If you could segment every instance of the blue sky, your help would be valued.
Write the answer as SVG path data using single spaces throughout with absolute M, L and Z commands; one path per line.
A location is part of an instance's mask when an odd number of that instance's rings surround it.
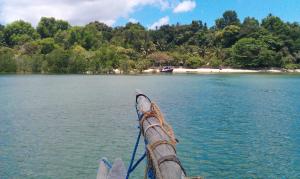
M 238 14 L 240 19 L 243 19 L 248 16 L 254 17 L 260 20 L 267 16 L 270 13 L 280 17 L 285 21 L 296 22 L 300 22 L 300 0 L 196 0 L 196 8 L 188 12 L 182 13 L 172 13 L 172 9 L 163 10 L 150 6 L 146 6 L 138 10 L 130 16 L 143 24 L 143 25 L 148 26 L 162 17 L 168 16 L 171 24 L 174 24 L 178 22 L 181 24 L 189 23 L 193 20 L 201 20 L 211 26 L 214 24 L 215 19 L 221 17 L 224 11 L 229 10 L 235 10 Z M 122 25 L 128 21 L 124 18 L 120 18 L 116 24 L 118 25 Z
M 285 21 L 296 22 L 300 22 L 300 0 L 0 0 L 0 24 L 6 24 L 21 19 L 30 22 L 34 25 L 38 24 L 39 19 L 43 16 L 49 17 L 50 16 L 60 19 L 68 20 L 73 25 L 83 25 L 89 22 L 97 20 L 112 26 L 125 25 L 128 21 L 139 22 L 146 27 L 151 28 L 165 24 L 174 24 L 178 22 L 181 24 L 189 23 L 193 20 L 201 20 L 207 22 L 208 26 L 212 26 L 215 19 L 221 17 L 223 12 L 227 10 L 235 10 L 241 19 L 247 16 L 255 17 L 260 20 L 265 17 L 270 13 L 280 17 Z

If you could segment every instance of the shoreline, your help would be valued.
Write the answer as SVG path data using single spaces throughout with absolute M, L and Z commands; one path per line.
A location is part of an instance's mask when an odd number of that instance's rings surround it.
M 179 73 L 177 74 L 184 73 L 196 73 L 200 74 L 213 73 L 300 73 L 300 69 L 293 69 L 295 70 L 287 69 L 264 69 L 260 70 L 242 69 L 225 68 L 223 69 L 205 68 L 190 69 L 188 68 L 174 68 L 173 73 Z M 148 69 L 143 71 L 143 73 L 161 73 L 158 68 L 150 68 Z
M 160 72 L 160 68 L 149 68 L 140 72 L 135 71 L 135 70 L 131 71 L 128 73 L 124 73 L 118 69 L 113 69 L 111 73 L 93 73 L 89 71 L 87 71 L 83 73 L 34 73 L 24 73 L 20 72 L 10 73 L 0 73 L 0 75 L 29 75 L 33 74 L 42 75 L 70 75 L 74 74 L 78 75 L 82 74 L 83 75 L 120 75 L 141 74 L 218 74 L 243 73 L 253 74 L 258 73 L 280 74 L 287 74 L 289 73 L 300 74 L 300 69 L 283 69 L 279 68 L 261 69 L 254 70 L 252 69 L 240 69 L 226 68 L 222 69 L 212 68 L 199 68 L 195 69 L 187 68 L 182 68 L 178 67 L 180 68 L 173 68 L 173 72 L 172 73 Z

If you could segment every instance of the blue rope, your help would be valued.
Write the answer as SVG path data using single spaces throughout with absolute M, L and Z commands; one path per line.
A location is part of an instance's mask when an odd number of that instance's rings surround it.
M 133 152 L 131 156 L 131 159 L 129 167 L 127 172 L 126 179 L 129 179 L 130 173 L 132 172 L 132 168 L 136 153 L 139 143 L 139 142 L 141 135 L 141 130 L 140 130 L 137 138 Z
M 126 179 L 129 179 L 130 174 L 131 174 L 140 163 L 142 161 L 146 158 L 146 151 L 134 164 L 135 157 L 138 147 L 142 131 L 140 129 L 139 132 L 134 148 L 134 149 L 131 156 L 130 164 L 127 171 Z M 151 179 L 155 179 L 154 173 L 152 169 L 149 169 L 147 172 L 147 176 Z M 139 122 L 142 119 L 144 114 L 139 115 L 137 107 L 137 102 L 135 106 Z M 146 96 L 142 94 L 138 94 L 136 98 L 136 103 L 139 96 L 143 96 L 146 97 L 151 103 L 151 100 Z M 145 140 L 144 139 L 145 145 L 145 146 L 147 145 L 147 141 Z
M 134 165 L 132 167 L 130 172 L 133 172 L 135 169 L 139 164 L 146 156 L 146 152 L 139 158 L 141 159 L 138 159 Z
M 103 162 L 110 170 L 112 167 L 112 166 L 106 159 L 102 158 L 101 161 L 103 161 Z

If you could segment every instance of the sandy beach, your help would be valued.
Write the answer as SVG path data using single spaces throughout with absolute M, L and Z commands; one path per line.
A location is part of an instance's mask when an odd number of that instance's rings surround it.
M 297 72 L 295 73 L 300 73 L 300 69 L 291 70 L 279 69 L 275 69 L 259 70 L 241 69 L 237 69 L 227 68 L 221 69 L 203 68 L 192 69 L 184 68 L 174 68 L 173 73 L 285 73 L 287 72 L 292 73 Z M 160 73 L 159 69 L 149 69 L 142 71 L 145 73 Z

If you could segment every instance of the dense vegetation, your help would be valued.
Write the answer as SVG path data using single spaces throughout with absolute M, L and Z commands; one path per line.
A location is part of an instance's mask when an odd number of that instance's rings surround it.
M 191 68 L 204 67 L 221 67 L 219 66 L 238 68 L 267 68 L 271 67 L 288 68 L 300 68 L 300 25 L 296 23 L 285 23 L 280 18 L 270 14 L 260 22 L 254 18 L 248 17 L 241 22 L 235 11 L 226 11 L 221 18 L 217 19 L 214 26 L 209 28 L 201 21 L 194 21 L 187 25 L 165 25 L 155 30 L 148 30 L 138 23 L 129 23 L 122 27 L 113 28 L 99 22 L 92 22 L 84 26 L 72 26 L 66 21 L 43 17 L 35 28 L 30 24 L 21 20 L 10 23 L 5 26 L 0 25 L 0 72 L 41 73 L 83 73 L 87 72 L 94 73 L 110 73 L 115 69 L 119 69 L 125 73 L 133 70 L 140 71 L 151 66 L 167 65 L 182 66 Z

